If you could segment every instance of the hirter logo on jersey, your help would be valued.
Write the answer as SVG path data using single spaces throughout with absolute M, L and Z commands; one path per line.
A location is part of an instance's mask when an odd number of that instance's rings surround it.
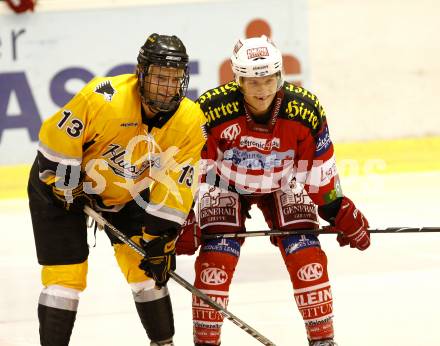
M 258 47 L 256 48 L 252 48 L 247 50 L 247 53 L 248 59 L 262 58 L 263 57 L 269 56 L 269 53 L 267 48 L 265 47 Z
M 240 124 L 233 124 L 224 129 L 220 136 L 220 138 L 222 138 L 227 139 L 232 141 L 236 139 L 237 137 L 241 132 L 241 127 L 238 125 Z
M 107 80 L 97 85 L 99 86 L 97 86 L 94 91 L 94 92 L 103 95 L 105 100 L 110 102 L 111 100 L 112 102 L 112 98 L 116 92 L 116 91 L 111 84 L 110 80 Z

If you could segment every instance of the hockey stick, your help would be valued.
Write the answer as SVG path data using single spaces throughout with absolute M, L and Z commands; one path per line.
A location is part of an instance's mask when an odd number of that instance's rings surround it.
M 223 233 L 203 234 L 202 239 L 236 238 L 241 238 L 261 236 L 277 236 L 292 235 L 315 234 L 317 235 L 322 234 L 332 234 L 336 236 L 337 232 L 329 230 L 325 228 L 320 229 L 284 230 L 272 230 L 254 231 L 239 233 Z M 440 227 L 422 227 L 418 228 L 410 227 L 389 227 L 391 228 L 379 229 L 369 229 L 370 234 L 400 233 L 415 233 L 436 232 L 440 232 Z
M 188 282 L 173 271 L 170 271 L 170 277 L 183 287 L 202 300 L 217 311 L 224 317 L 228 319 L 266 346 L 276 346 L 275 344 L 246 323 L 214 301 L 209 297 Z M 84 212 L 94 220 L 101 226 L 106 228 L 109 232 L 142 256 L 145 258 L 146 254 L 145 250 L 107 221 L 104 217 L 88 206 L 84 206 Z

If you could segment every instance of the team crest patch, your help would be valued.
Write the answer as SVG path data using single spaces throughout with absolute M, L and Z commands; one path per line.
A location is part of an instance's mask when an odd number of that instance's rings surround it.
M 239 124 L 238 123 L 234 123 L 226 128 L 227 129 L 224 129 L 220 136 L 220 138 L 226 139 L 231 141 L 235 140 L 237 136 L 241 133 L 241 128 Z
M 95 89 L 94 92 L 103 95 L 105 100 L 108 101 L 112 101 L 112 98 L 116 92 L 116 91 L 111 84 L 112 83 L 108 80 L 101 82 Z

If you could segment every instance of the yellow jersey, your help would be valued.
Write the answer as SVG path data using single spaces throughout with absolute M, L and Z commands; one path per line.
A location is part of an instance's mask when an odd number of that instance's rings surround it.
M 80 178 L 84 185 L 85 193 L 97 194 L 106 209 L 119 210 L 129 201 L 135 198 L 138 203 L 143 203 L 147 213 L 182 225 L 192 204 L 197 182 L 200 153 L 206 139 L 204 128 L 205 118 L 198 105 L 185 97 L 174 112 L 161 112 L 154 117 L 152 122 L 143 120 L 136 76 L 131 73 L 114 77 L 95 78 L 91 81 L 61 109 L 43 122 L 39 135 L 39 179 L 49 185 L 55 184 L 58 188 L 75 187 Z M 140 200 L 139 192 L 150 188 L 149 202 Z M 81 172 L 75 176 L 74 171 Z

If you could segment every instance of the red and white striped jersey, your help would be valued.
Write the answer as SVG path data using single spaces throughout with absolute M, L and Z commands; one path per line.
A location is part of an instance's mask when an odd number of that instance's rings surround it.
M 330 137 L 325 112 L 316 96 L 305 89 L 286 82 L 277 93 L 272 105 L 271 116 L 266 125 L 255 122 L 248 109 L 237 82 L 230 82 L 205 92 L 196 100 L 208 120 L 207 125 L 208 139 L 202 156 L 205 160 L 204 164 L 205 182 L 222 187 L 235 190 L 241 194 L 253 194 L 270 193 L 280 189 L 290 189 L 304 185 L 315 204 L 324 205 L 342 196 L 336 165 L 333 146 Z

